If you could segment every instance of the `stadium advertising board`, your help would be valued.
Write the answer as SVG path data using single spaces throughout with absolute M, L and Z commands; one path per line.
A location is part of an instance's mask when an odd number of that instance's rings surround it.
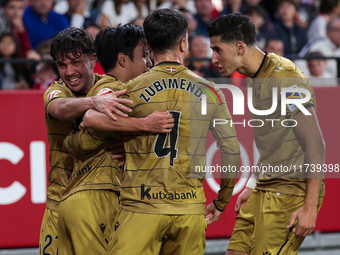
M 48 144 L 44 119 L 43 92 L 37 91 L 0 91 L 0 117 L 1 121 L 0 144 L 0 169 L 1 173 L 0 184 L 0 219 L 1 231 L 0 248 L 37 247 L 38 243 L 41 223 L 45 207 L 49 168 L 48 159 Z M 317 102 L 317 114 L 326 144 L 326 166 L 334 166 L 340 163 L 338 154 L 340 141 L 338 130 L 340 120 L 337 115 L 340 110 L 340 106 L 336 103 L 340 95 L 340 88 L 321 88 L 315 90 Z M 339 178 L 326 178 L 326 195 L 317 222 L 316 230 L 323 232 L 340 232 L 340 223 L 338 213 L 340 205 L 334 201 L 340 182 Z M 208 227 L 207 238 L 225 238 L 230 237 L 236 216 L 234 209 L 237 196 L 245 186 L 250 172 L 244 171 L 239 173 L 239 178 L 236 184 L 233 197 L 219 221 Z M 254 143 L 252 127 L 248 125 L 235 125 L 241 148 L 241 165 L 244 169 L 255 164 L 258 158 L 258 154 Z M 209 133 L 207 148 L 207 165 L 218 165 L 220 156 L 213 138 Z M 216 196 L 216 192 L 219 187 L 219 180 L 210 176 L 204 184 L 207 201 L 211 202 Z M 238 122 L 251 119 L 246 110 L 244 115 L 233 115 L 233 121 Z M 233 97 L 231 92 L 225 92 L 226 98 L 230 112 L 233 112 Z M 340 173 L 332 177 L 340 177 Z M 246 89 L 241 91 L 246 95 Z

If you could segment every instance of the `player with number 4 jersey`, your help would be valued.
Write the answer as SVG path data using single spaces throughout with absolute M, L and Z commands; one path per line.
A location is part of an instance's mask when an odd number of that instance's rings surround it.
M 183 14 L 175 10 L 167 9 L 152 11 L 144 22 L 144 28 L 147 40 L 154 53 L 156 65 L 148 72 L 139 76 L 119 88 L 128 90 L 126 97 L 133 101 L 130 117 L 143 118 L 155 110 L 162 111 L 169 111 L 175 120 L 173 130 L 168 134 L 139 134 L 123 133 L 123 138 L 126 155 L 126 174 L 122 187 L 120 200 L 121 208 L 116 218 L 115 228 L 113 232 L 108 254 L 151 254 L 203 254 L 205 246 L 205 233 L 207 225 L 217 220 L 226 206 L 231 197 L 235 182 L 234 176 L 229 176 L 221 181 L 221 188 L 217 198 L 205 209 L 206 200 L 203 188 L 204 174 L 193 172 L 193 165 L 205 165 L 206 139 L 210 129 L 217 140 L 222 152 L 222 164 L 229 164 L 238 168 L 240 153 L 239 145 L 234 128 L 223 124 L 213 129 L 213 118 L 224 119 L 231 119 L 222 91 L 216 90 L 221 103 L 215 105 L 212 98 L 208 98 L 208 115 L 201 115 L 201 99 L 203 95 L 203 90 L 210 88 L 216 92 L 213 84 L 201 78 L 183 65 L 188 46 L 187 19 Z M 93 128 L 99 121 L 99 114 L 91 110 L 91 114 L 86 113 L 84 117 L 84 124 Z M 137 241 L 131 246 L 131 240 Z

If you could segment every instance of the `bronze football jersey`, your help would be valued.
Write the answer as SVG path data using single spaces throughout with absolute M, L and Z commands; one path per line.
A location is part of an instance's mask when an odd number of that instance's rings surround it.
M 75 95 L 65 84 L 61 79 L 52 83 L 48 89 L 44 92 L 45 119 L 50 150 L 49 155 L 50 170 L 49 175 L 49 184 L 47 190 L 47 198 L 46 207 L 51 210 L 57 211 L 60 203 L 62 194 L 64 191 L 75 165 L 75 161 L 73 156 L 69 154 L 63 146 L 64 139 L 69 135 L 70 131 L 74 129 L 75 125 L 74 121 L 63 121 L 56 119 L 49 115 L 47 109 L 51 101 L 61 98 L 80 97 L 82 95 Z M 96 74 L 96 80 L 100 79 L 101 76 Z
M 240 152 L 235 129 L 227 125 L 218 125 L 213 128 L 213 119 L 231 119 L 223 93 L 217 89 L 218 97 L 211 91 L 218 103 L 214 104 L 212 97 L 207 97 L 207 115 L 201 115 L 201 98 L 210 87 L 216 92 L 213 84 L 203 79 L 182 65 L 176 62 L 162 62 L 148 72 L 121 86 L 120 89 L 128 89 L 125 97 L 133 101 L 132 110 L 130 117 L 140 118 L 145 117 L 155 111 L 163 111 L 170 110 L 175 120 L 175 125 L 170 134 L 145 134 L 141 135 L 123 132 L 123 137 L 126 154 L 126 173 L 121 192 L 121 205 L 124 209 L 136 212 L 158 214 L 203 214 L 206 200 L 203 188 L 204 172 L 196 169 L 197 166 L 206 166 L 206 140 L 210 129 L 215 137 L 222 152 L 222 165 L 231 165 L 238 169 Z M 230 199 L 235 183 L 236 172 L 226 176 L 221 182 L 221 189 L 214 203 L 219 210 L 224 210 Z
M 95 189 L 120 191 L 122 175 L 122 169 L 118 167 L 119 160 L 111 160 L 111 154 L 107 151 L 117 142 L 122 141 L 120 133 L 110 132 L 96 132 L 81 125 L 80 131 L 73 135 L 66 138 L 64 142 L 65 148 L 77 158 L 76 165 L 70 177 L 62 197 L 62 200 L 78 191 Z M 87 94 L 87 97 L 92 96 L 110 94 L 117 90 L 122 83 L 112 76 L 104 75 L 91 89 Z
M 307 78 L 292 61 L 272 53 L 267 53 L 257 73 L 254 77 L 248 80 L 248 86 L 253 88 L 252 100 L 254 108 L 258 110 L 267 110 L 271 108 L 274 101 L 272 97 L 273 89 L 277 87 L 277 93 L 278 103 L 275 111 L 271 114 L 263 116 L 250 113 L 252 119 L 261 119 L 264 124 L 262 127 L 253 127 L 254 136 L 257 148 L 260 154 L 260 163 L 263 167 L 257 185 L 256 189 L 300 196 L 304 196 L 306 191 L 306 176 L 304 164 L 305 153 L 301 145 L 301 141 L 294 131 L 293 127 L 284 127 L 296 125 L 295 123 L 287 120 L 292 119 L 301 110 L 293 104 L 286 104 L 286 115 L 281 115 L 281 104 L 282 88 L 286 87 L 307 89 L 310 93 L 311 97 L 309 101 L 302 104 L 307 108 L 313 106 L 316 112 L 316 104 L 314 91 L 312 86 Z M 301 93 L 297 92 L 291 93 L 285 92 L 284 97 L 288 99 L 298 99 L 306 97 Z M 324 187 L 321 194 L 324 195 Z
M 75 97 L 72 91 L 66 86 L 62 80 L 60 80 L 51 84 L 44 94 L 45 114 L 45 119 L 49 144 L 50 149 L 49 156 L 50 165 L 49 180 L 49 184 L 47 190 L 47 198 L 46 207 L 51 210 L 58 211 L 61 196 L 67 184 L 74 167 L 74 158 L 63 147 L 63 142 L 66 137 L 74 127 L 74 121 L 61 121 L 49 115 L 47 109 L 50 102 L 59 98 L 66 98 Z

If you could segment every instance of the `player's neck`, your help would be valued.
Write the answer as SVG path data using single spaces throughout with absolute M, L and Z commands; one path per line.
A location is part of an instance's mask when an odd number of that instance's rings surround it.
M 90 90 L 95 84 L 96 80 L 94 72 L 90 75 L 90 80 L 86 89 L 86 90 L 82 93 L 87 94 Z
M 247 76 L 248 77 L 252 77 L 256 74 L 260 67 L 265 56 L 265 53 L 262 51 L 256 46 L 255 47 L 249 48 L 249 50 L 243 57 L 242 63 L 241 67 L 237 70 L 238 72 Z
M 157 65 L 162 62 L 177 62 L 183 65 L 185 58 L 184 54 L 164 53 L 160 54 L 155 54 L 154 59 L 155 65 Z
M 115 77 L 118 80 L 122 82 L 125 82 L 129 80 L 129 74 L 125 72 L 126 71 L 119 68 L 113 68 L 115 69 L 111 70 L 108 72 L 106 73 L 108 74 Z

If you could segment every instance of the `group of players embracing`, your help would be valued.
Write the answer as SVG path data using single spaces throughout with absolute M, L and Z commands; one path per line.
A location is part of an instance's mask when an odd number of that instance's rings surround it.
M 143 28 L 130 24 L 107 28 L 99 32 L 94 42 L 88 33 L 79 28 L 68 28 L 59 33 L 51 43 L 51 55 L 57 64 L 61 79 L 50 86 L 44 94 L 45 118 L 50 148 L 50 169 L 46 208 L 40 234 L 40 254 L 110 254 L 114 255 L 203 254 L 206 242 L 205 235 L 207 226 L 217 221 L 231 198 L 238 173 L 224 173 L 216 199 L 207 205 L 203 187 L 204 173 L 192 173 L 193 165 L 205 165 L 206 141 L 209 129 L 213 134 L 221 151 L 222 164 L 239 167 L 240 148 L 234 126 L 224 125 L 212 126 L 213 119 L 231 119 L 223 93 L 212 82 L 202 79 L 183 65 L 188 49 L 187 16 L 171 8 L 152 11 L 144 21 Z M 261 156 L 258 164 L 322 164 L 324 160 L 324 143 L 315 113 L 316 103 L 312 87 L 292 62 L 274 54 L 262 52 L 255 46 L 255 27 L 246 16 L 238 13 L 220 17 L 210 23 L 208 30 L 213 51 L 212 61 L 226 78 L 235 70 L 252 78 L 247 86 L 254 86 L 253 102 L 256 109 L 263 110 L 270 108 L 272 87 L 289 87 L 294 85 L 310 90 L 312 97 L 305 105 L 311 115 L 305 115 L 292 107 L 288 106 L 286 117 L 281 115 L 280 107 L 267 118 L 274 119 L 295 119 L 299 124 L 294 128 L 283 128 L 279 126 L 265 126 L 254 131 L 255 141 Z M 324 193 L 324 180 L 320 177 L 310 178 L 298 176 L 272 176 L 262 173 L 251 178 L 246 188 L 238 198 L 237 205 L 239 211 L 227 254 L 296 254 L 305 236 L 313 231 Z M 201 115 L 201 100 L 203 91 L 213 87 L 222 104 L 215 104 L 212 98 L 207 98 L 207 115 Z M 107 75 L 98 75 L 93 72 L 97 57 Z M 149 57 L 152 50 L 154 58 L 153 68 Z M 260 81 L 254 78 L 267 78 Z

